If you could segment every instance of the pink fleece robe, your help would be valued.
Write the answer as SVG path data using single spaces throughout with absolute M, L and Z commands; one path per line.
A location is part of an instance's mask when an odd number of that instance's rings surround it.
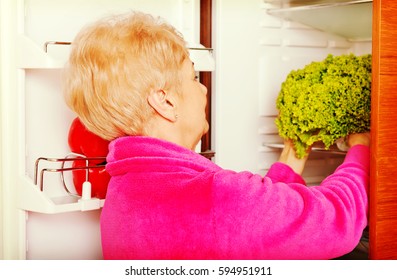
M 111 176 L 105 203 L 101 216 L 101 231 L 103 255 L 105 259 L 328 259 L 337 257 L 352 251 L 357 244 L 367 223 L 367 191 L 369 179 L 369 147 L 358 145 L 350 149 L 343 162 L 334 173 L 325 179 L 320 186 L 307 187 L 301 176 L 293 172 L 289 166 L 281 163 L 274 163 L 265 177 L 247 172 L 236 172 L 223 169 L 201 155 L 169 142 L 147 137 L 122 137 L 111 142 L 106 167 Z

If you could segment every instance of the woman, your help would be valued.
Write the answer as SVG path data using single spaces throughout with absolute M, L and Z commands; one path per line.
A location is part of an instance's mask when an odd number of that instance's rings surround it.
M 369 176 L 369 134 L 350 135 L 348 142 L 351 147 L 340 167 L 318 186 L 308 188 L 301 176 L 307 158 L 297 159 L 291 144 L 287 140 L 279 161 L 273 164 L 265 177 L 250 173 L 225 170 L 193 151 L 202 135 L 209 129 L 205 116 L 206 89 L 197 79 L 183 39 L 174 28 L 158 19 L 138 12 L 105 19 L 83 29 L 74 41 L 66 74 L 66 101 L 91 131 L 105 139 L 111 140 L 106 168 L 111 176 L 106 199 L 101 216 L 102 247 L 104 259 L 331 259 L 350 252 L 358 242 L 367 222 L 367 192 Z

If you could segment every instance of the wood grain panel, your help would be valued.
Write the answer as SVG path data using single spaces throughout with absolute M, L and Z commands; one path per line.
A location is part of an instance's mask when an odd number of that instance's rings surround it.
M 370 242 L 369 258 L 374 259 L 397 259 L 397 135 L 397 93 L 396 89 L 397 81 L 397 55 L 396 51 L 397 41 L 397 17 L 395 17 L 397 10 L 397 1 L 389 0 L 373 0 L 373 37 L 372 98 L 371 103 L 371 174 L 370 197 L 370 216 L 369 220 Z

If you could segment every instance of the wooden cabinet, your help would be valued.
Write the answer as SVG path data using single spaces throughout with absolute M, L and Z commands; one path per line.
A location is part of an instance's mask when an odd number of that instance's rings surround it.
M 397 119 L 396 115 L 397 93 L 397 53 L 396 49 L 397 41 L 397 2 L 393 0 L 373 0 L 373 66 L 371 122 L 371 171 L 369 221 L 370 241 L 369 258 L 374 259 L 397 259 L 397 154 L 396 150 L 397 144 Z

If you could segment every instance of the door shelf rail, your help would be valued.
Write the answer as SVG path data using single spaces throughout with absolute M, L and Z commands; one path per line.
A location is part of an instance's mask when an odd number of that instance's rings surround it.
M 21 209 L 35 212 L 51 214 L 78 211 L 86 211 L 99 209 L 103 207 L 105 199 L 101 199 L 94 197 L 83 197 L 75 192 L 74 192 L 68 187 L 65 179 L 64 172 L 71 172 L 75 170 L 86 170 L 87 174 L 87 181 L 89 181 L 88 174 L 89 169 L 96 168 L 103 168 L 106 164 L 92 165 L 87 164 L 89 160 L 99 160 L 104 163 L 106 157 L 85 157 L 82 155 L 72 153 L 63 158 L 57 158 L 41 157 L 36 160 L 33 180 L 27 176 L 22 176 L 22 182 L 18 182 L 21 188 L 19 205 Z M 46 183 L 46 174 L 53 173 L 59 174 L 63 186 L 57 186 L 64 190 L 57 190 L 63 195 L 52 197 L 48 195 Z M 65 167 L 65 163 L 71 163 L 77 161 L 86 161 L 86 166 L 69 167 Z M 40 167 L 42 162 L 46 162 L 52 167 Z

